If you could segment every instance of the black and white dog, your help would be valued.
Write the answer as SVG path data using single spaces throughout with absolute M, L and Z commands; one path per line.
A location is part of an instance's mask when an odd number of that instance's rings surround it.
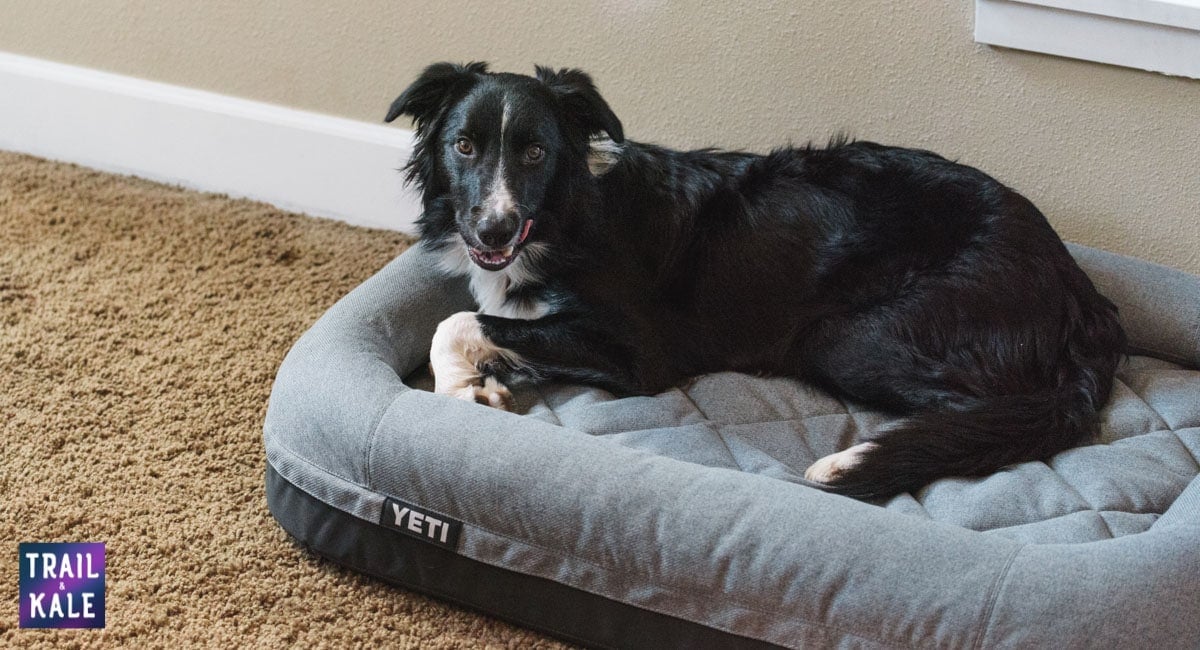
M 826 147 L 782 148 L 765 155 L 710 150 L 680 151 L 625 140 L 621 123 L 583 71 L 537 68 L 536 77 L 488 72 L 485 63 L 430 65 L 393 104 L 386 118 L 415 117 L 418 141 L 406 174 L 423 190 L 422 245 L 439 252 L 446 272 L 468 277 L 480 311 L 454 314 L 439 325 L 430 350 L 437 391 L 503 408 L 510 397 L 504 385 L 518 380 L 582 382 L 622 395 L 657 393 L 694 375 L 725 370 L 798 377 L 854 401 L 908 417 L 864 443 L 816 461 L 805 475 L 837 493 L 874 498 L 917 488 L 940 476 L 983 474 L 1020 461 L 1044 458 L 1085 440 L 1094 431 L 1125 344 L 1114 306 L 1096 291 L 1040 212 L 1025 198 L 981 172 L 928 152 L 837 140 Z

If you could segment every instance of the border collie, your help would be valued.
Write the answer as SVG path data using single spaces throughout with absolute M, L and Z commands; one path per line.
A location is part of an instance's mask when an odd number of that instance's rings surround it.
M 480 311 L 456 313 L 438 325 L 430 351 L 437 392 L 504 408 L 511 397 L 505 385 L 519 381 L 585 383 L 622 395 L 657 393 L 698 374 L 726 371 L 797 377 L 853 401 L 906 417 L 865 442 L 814 462 L 805 475 L 827 490 L 860 498 L 877 498 L 917 489 L 938 477 L 982 475 L 1014 463 L 1049 457 L 1092 436 L 1126 342 L 1113 304 L 1098 293 L 1032 202 L 987 175 L 929 152 L 840 139 L 824 147 L 779 148 L 765 155 L 721 150 L 681 151 L 625 140 L 622 125 L 584 71 L 537 67 L 535 76 L 489 72 L 485 63 L 429 66 L 392 104 L 386 122 L 405 114 L 416 120 L 416 146 L 405 173 L 423 191 L 422 246 L 437 252 L 446 272 L 467 277 Z

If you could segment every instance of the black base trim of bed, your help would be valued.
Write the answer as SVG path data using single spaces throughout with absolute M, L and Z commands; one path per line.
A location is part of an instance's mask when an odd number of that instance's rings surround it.
M 323 502 L 290 483 L 268 464 L 266 475 L 267 506 L 280 525 L 304 547 L 318 555 L 359 572 L 582 645 L 617 648 L 703 648 L 756 649 L 780 647 L 766 642 L 730 634 L 688 621 L 642 609 L 545 579 L 489 565 L 410 537 L 353 516 Z

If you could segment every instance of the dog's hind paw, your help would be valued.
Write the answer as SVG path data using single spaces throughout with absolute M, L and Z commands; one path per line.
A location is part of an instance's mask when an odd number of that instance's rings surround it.
M 508 411 L 512 410 L 513 398 L 511 391 L 494 377 L 489 376 L 482 379 L 483 383 L 464 386 L 451 392 L 453 396 L 467 401 L 471 401 L 502 410 Z
M 812 464 L 805 472 L 804 478 L 819 483 L 832 483 L 861 462 L 864 455 L 878 446 L 874 443 L 867 442 L 858 444 L 840 452 L 824 456 Z

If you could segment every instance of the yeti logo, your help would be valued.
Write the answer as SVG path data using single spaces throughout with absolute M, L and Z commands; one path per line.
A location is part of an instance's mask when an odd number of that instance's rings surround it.
M 416 538 L 452 550 L 456 549 L 462 523 L 394 499 L 386 498 L 383 507 L 380 523 Z

